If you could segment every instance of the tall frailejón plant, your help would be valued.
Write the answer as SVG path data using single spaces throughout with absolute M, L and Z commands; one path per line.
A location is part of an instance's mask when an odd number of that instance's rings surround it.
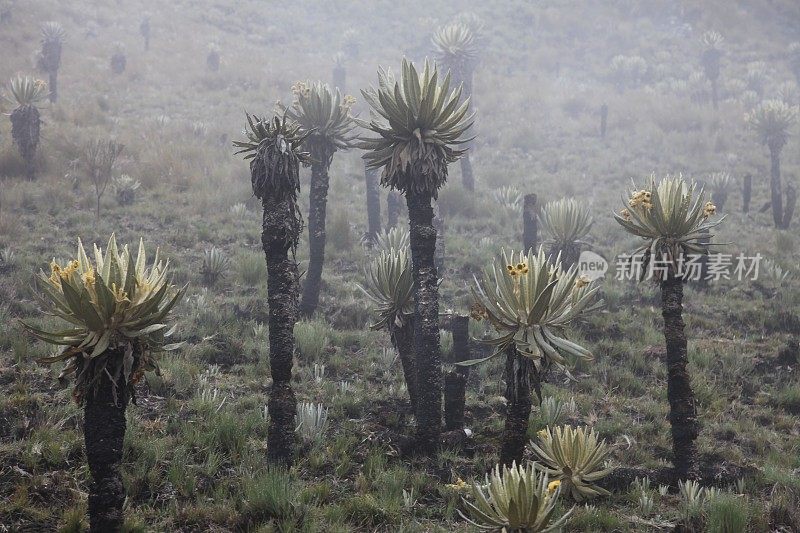
M 660 284 L 662 296 L 662 312 L 667 354 L 667 383 L 673 446 L 673 463 L 677 480 L 697 477 L 696 448 L 695 440 L 699 432 L 694 396 L 688 371 L 687 341 L 682 317 L 683 285 L 690 271 L 687 267 L 694 255 L 708 253 L 712 236 L 711 230 L 723 220 L 709 221 L 717 210 L 711 201 L 704 202 L 704 190 L 697 190 L 695 183 L 688 183 L 680 176 L 668 176 L 657 183 L 652 177 L 647 189 L 632 190 L 626 207 L 618 214 L 614 215 L 616 221 L 628 232 L 643 239 L 644 243 L 634 254 L 642 254 L 641 278 L 649 277 Z
M 532 251 L 507 254 L 504 250 L 486 272 L 483 281 L 476 280 L 473 292 L 476 300 L 474 318 L 486 318 L 498 334 L 489 342 L 495 349 L 489 357 L 461 363 L 468 365 L 484 362 L 502 353 L 506 354 L 507 411 L 500 458 L 502 464 L 509 465 L 522 460 L 532 402 L 532 387 L 541 401 L 540 376 L 549 368 L 560 370 L 570 377 L 567 357 L 586 360 L 594 358 L 590 351 L 566 338 L 566 331 L 570 325 L 597 309 L 601 303 L 596 301 L 597 288 L 586 278 L 578 275 L 575 265 L 564 272 L 559 262 L 550 262 L 540 246 L 538 254 Z
M 746 116 L 746 120 L 749 125 L 757 134 L 763 144 L 767 146 L 770 152 L 771 166 L 770 180 L 771 194 L 771 205 L 775 228 L 787 228 L 790 222 L 789 217 L 784 217 L 780 160 L 781 152 L 788 140 L 790 130 L 796 119 L 798 111 L 796 107 L 788 105 L 780 100 L 769 100 L 762 103 Z
M 51 103 L 56 103 L 58 95 L 58 87 L 57 83 L 58 71 L 61 64 L 62 48 L 65 38 L 65 30 L 59 23 L 51 21 L 43 24 L 41 31 L 41 49 L 39 59 L 40 67 L 49 75 L 49 98 Z
M 562 267 L 568 268 L 577 263 L 584 243 L 583 239 L 587 236 L 593 224 L 592 217 L 587 206 L 571 197 L 546 203 L 539 216 L 540 223 L 550 237 L 546 242 L 550 247 L 550 254 L 555 258 L 560 254 Z
M 379 254 L 369 261 L 364 268 L 366 283 L 358 286 L 374 304 L 377 320 L 369 327 L 374 330 L 387 328 L 393 345 L 397 351 L 401 362 L 412 408 L 416 409 L 417 399 L 416 374 L 413 342 L 414 322 L 413 281 L 412 283 L 410 249 L 406 244 L 400 247 L 390 247 L 380 250 Z
M 10 81 L 11 98 L 7 97 L 9 101 L 17 106 L 10 114 L 10 118 L 12 125 L 12 137 L 25 163 L 26 177 L 30 180 L 35 179 L 35 157 L 40 139 L 40 129 L 41 121 L 40 114 L 37 104 L 45 100 L 47 96 L 47 86 L 45 82 L 28 76 L 17 76 Z
M 455 83 L 463 84 L 462 97 L 472 100 L 474 71 L 477 63 L 478 52 L 477 37 L 467 24 L 456 22 L 439 28 L 433 35 L 432 40 L 439 65 L 449 70 Z M 474 177 L 470 160 L 469 153 L 465 153 L 460 160 L 462 175 L 462 185 L 469 191 L 474 191 Z
M 296 398 L 291 387 L 291 379 L 295 344 L 294 327 L 298 317 L 298 291 L 299 275 L 295 254 L 303 224 L 297 200 L 300 187 L 299 166 L 310 162 L 309 154 L 300 150 L 308 134 L 301 133 L 300 126 L 288 122 L 285 116 L 268 119 L 247 115 L 248 127 L 246 140 L 233 142 L 238 154 L 245 154 L 245 160 L 250 160 L 251 181 L 254 194 L 263 202 L 262 244 L 266 258 L 268 274 L 269 338 L 272 384 L 268 404 L 269 422 L 267 451 L 270 462 L 287 465 L 293 462 L 296 448 L 295 431 Z
M 414 345 L 417 374 L 417 433 L 419 449 L 429 454 L 438 446 L 442 421 L 442 383 L 438 307 L 438 278 L 434 259 L 437 233 L 433 225 L 433 209 L 431 203 L 446 180 L 449 163 L 454 162 L 465 153 L 457 147 L 468 141 L 462 137 L 472 124 L 472 116 L 468 114 L 469 100 L 461 101 L 461 89 L 450 91 L 450 73 L 439 83 L 438 69 L 427 62 L 419 73 L 412 63 L 403 60 L 401 77 L 397 81 L 390 72 L 378 69 L 378 87 L 361 92 L 376 114 L 369 123 L 362 123 L 375 136 L 364 139 L 361 147 L 369 151 L 363 156 L 370 168 L 382 168 L 381 183 L 404 194 L 408 205 L 414 294 Z
M 25 327 L 37 338 L 64 347 L 59 354 L 38 360 L 45 364 L 67 361 L 58 379 L 74 376 L 73 399 L 84 407 L 84 434 L 86 454 L 92 478 L 89 492 L 88 507 L 92 533 L 120 531 L 123 523 L 124 486 L 120 469 L 126 425 L 125 412 L 129 401 L 135 401 L 134 386 L 147 370 L 158 370 L 157 357 L 159 352 L 176 348 L 180 345 L 165 343 L 175 328 L 168 328 L 165 322 L 173 308 L 185 292 L 185 287 L 177 291 L 168 281 L 168 263 L 160 261 L 157 250 L 153 262 L 148 266 L 144 244 L 140 241 L 135 260 L 126 246 L 120 250 L 112 234 L 104 253 L 95 245 L 93 262 L 87 255 L 79 240 L 77 258 L 64 265 L 52 261 L 49 274 L 42 271 L 38 277 L 42 303 L 49 313 L 69 323 L 66 329 L 51 332 L 26 323 Z
M 304 146 L 311 155 L 311 167 L 312 173 L 309 194 L 310 203 L 308 221 L 309 243 L 309 264 L 303 288 L 300 310 L 305 317 L 314 313 L 318 305 L 326 242 L 326 213 L 329 182 L 329 169 L 335 152 L 351 147 L 355 138 L 353 131 L 355 125 L 350 114 L 350 109 L 354 102 L 353 98 L 349 96 L 342 97 L 337 89 L 332 89 L 322 82 L 310 83 L 297 82 L 293 87 L 294 100 L 293 105 L 286 110 L 286 116 L 297 123 L 300 134 L 307 137 Z
M 706 31 L 701 37 L 701 41 L 703 48 L 701 59 L 701 63 L 705 74 L 711 84 L 712 94 L 712 100 L 714 109 L 718 108 L 718 84 L 720 72 L 720 61 L 722 54 L 721 45 L 724 39 L 722 35 L 715 31 Z

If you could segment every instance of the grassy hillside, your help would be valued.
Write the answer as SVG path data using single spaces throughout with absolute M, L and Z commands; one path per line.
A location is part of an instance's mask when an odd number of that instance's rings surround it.
M 163 357 L 162 376 L 148 374 L 138 387 L 138 405 L 129 409 L 124 468 L 130 531 L 469 531 L 457 479 L 480 481 L 496 461 L 505 412 L 502 362 L 473 369 L 467 391 L 467 425 L 474 434 L 464 446 L 424 460 L 401 453 L 414 424 L 398 362 L 385 331 L 369 331 L 370 305 L 357 288 L 369 251 L 360 244 L 367 220 L 361 153 L 355 149 L 334 157 L 328 205 L 328 244 L 319 315 L 298 325 L 295 382 L 298 400 L 320 402 L 330 409 L 324 440 L 304 447 L 298 465 L 287 474 L 266 469 L 264 408 L 270 379 L 266 324 L 268 315 L 260 204 L 252 195 L 248 165 L 232 152 L 231 140 L 241 139 L 245 113 L 270 114 L 277 99 L 288 103 L 296 80 L 330 80 L 334 53 L 357 44 L 358 58 L 348 58 L 346 93 L 355 95 L 361 116 L 368 114 L 359 90 L 376 82 L 377 65 L 397 67 L 404 55 L 417 61 L 430 54 L 430 32 L 464 10 L 481 16 L 488 32 L 475 75 L 476 141 L 471 153 L 478 187 L 474 196 L 464 190 L 456 163 L 437 203 L 444 224 L 441 310 L 468 313 L 473 279 L 502 248 L 521 247 L 521 209 L 501 203 L 496 192 L 537 193 L 541 202 L 572 195 L 590 205 L 595 221 L 589 237 L 591 248 L 613 264 L 601 288 L 606 306 L 574 335 L 596 354 L 594 362 L 575 367 L 576 383 L 553 375 L 542 393 L 577 406 L 563 421 L 592 426 L 614 447 L 612 463 L 618 470 L 604 481 L 613 495 L 577 505 L 567 531 L 667 531 L 676 526 L 712 529 L 737 509 L 753 532 L 800 530 L 800 389 L 797 338 L 800 333 L 800 252 L 796 219 L 788 230 L 773 229 L 771 213 L 758 211 L 769 198 L 769 155 L 742 117 L 761 100 L 781 95 L 797 105 L 798 91 L 784 52 L 800 35 L 800 5 L 790 0 L 653 2 L 407 1 L 304 2 L 179 0 L 173 2 L 1 0 L 11 17 L 0 25 L 0 80 L 34 72 L 41 23 L 56 19 L 68 32 L 59 76 L 60 102 L 43 106 L 38 180 L 28 183 L 5 116 L 0 127 L 0 531 L 84 531 L 89 475 L 83 451 L 82 410 L 70 401 L 70 387 L 57 382 L 58 370 L 34 363 L 53 349 L 25 334 L 18 319 L 41 320 L 31 281 L 51 260 L 72 258 L 78 238 L 103 245 L 112 231 L 120 242 L 146 241 L 170 258 L 177 284 L 189 283 L 189 294 L 176 312 L 182 350 Z M 613 221 L 632 178 L 640 185 L 652 174 L 679 173 L 701 180 L 721 170 L 734 178 L 716 241 L 731 243 L 725 253 L 760 255 L 793 274 L 785 280 L 763 265 L 758 281 L 719 280 L 704 287 L 688 285 L 684 302 L 691 371 L 702 429 L 699 442 L 704 483 L 733 493 L 733 510 L 712 502 L 686 520 L 686 505 L 675 491 L 660 495 L 672 456 L 658 287 L 613 279 L 614 257 L 639 245 Z M 109 189 L 96 219 L 93 186 L 77 163 L 88 140 L 114 138 L 126 146 L 117 170 L 142 182 L 133 205 L 121 206 Z M 712 109 L 708 81 L 702 76 L 700 35 L 711 28 L 724 34 L 719 110 Z M 200 274 L 204 252 L 214 245 L 232 260 L 220 282 L 207 287 Z M 800 142 L 795 134 L 782 152 L 784 183 L 799 187 Z M 617 55 L 641 57 L 645 66 L 640 75 L 620 83 L 610 66 Z M 652 479 L 653 509 L 645 509 L 630 482 L 637 476 Z M 128 65 L 122 75 L 111 74 L 110 59 L 116 41 L 124 44 Z M 740 187 L 746 173 L 754 176 L 751 213 L 742 214 Z M 220 72 L 206 69 L 207 46 L 215 42 L 221 50 Z M 151 15 L 152 41 L 148 52 L 138 31 L 145 11 Z M 599 136 L 599 107 L 609 105 L 608 136 Z M 297 252 L 302 272 L 309 256 L 305 232 Z M 547 425 L 535 406 L 529 436 Z M 308 172 L 304 171 L 300 206 L 308 213 Z M 482 337 L 486 325 L 472 321 L 471 334 Z M 387 191 L 380 191 L 385 224 Z M 564 498 L 559 513 L 573 505 Z M 443 335 L 444 354 L 452 341 Z

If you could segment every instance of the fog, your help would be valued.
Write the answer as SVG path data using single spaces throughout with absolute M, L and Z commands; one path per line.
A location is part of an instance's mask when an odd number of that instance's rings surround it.
M 0 0 L 0 404 L 0 531 L 800 531 L 798 440 L 800 433 L 800 253 L 795 215 L 799 169 L 800 4 L 792 0 L 427 1 Z

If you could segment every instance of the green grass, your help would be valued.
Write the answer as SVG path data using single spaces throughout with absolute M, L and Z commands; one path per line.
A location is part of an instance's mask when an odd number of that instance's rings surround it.
M 41 21 L 60 20 L 69 34 L 60 75 L 61 102 L 44 107 L 38 181 L 26 182 L 6 116 L 0 119 L 0 249 L 13 251 L 13 262 L 0 261 L 0 522 L 12 530 L 85 531 L 88 472 L 83 451 L 81 412 L 52 370 L 34 363 L 52 349 L 24 335 L 16 320 L 42 320 L 31 286 L 33 275 L 53 257 L 68 258 L 76 241 L 104 242 L 113 230 L 121 243 L 143 238 L 171 259 L 176 284 L 190 283 L 187 299 L 176 309 L 177 335 L 186 347 L 162 358 L 162 375 L 148 374 L 137 387 L 138 405 L 129 408 L 123 467 L 129 531 L 467 531 L 460 495 L 443 485 L 482 478 L 494 464 L 505 411 L 502 360 L 473 369 L 467 392 L 467 425 L 475 434 L 466 450 L 447 450 L 428 461 L 400 456 L 401 440 L 414 432 L 399 364 L 387 364 L 392 349 L 385 331 L 368 331 L 369 305 L 355 287 L 368 252 L 359 243 L 367 225 L 360 151 L 338 153 L 331 168 L 325 269 L 318 315 L 298 324 L 294 387 L 299 401 L 318 402 L 330 408 L 326 437 L 286 473 L 267 470 L 265 408 L 270 383 L 266 270 L 261 244 L 261 205 L 251 194 L 247 164 L 233 155 L 230 141 L 241 136 L 244 109 L 262 114 L 299 79 L 327 78 L 344 29 L 353 26 L 361 38 L 361 59 L 347 62 L 349 94 L 376 81 L 376 64 L 397 66 L 403 52 L 422 57 L 428 46 L 427 33 L 456 14 L 451 2 L 351 2 L 345 10 L 332 3 L 269 4 L 240 0 L 233 9 L 205 0 L 153 12 L 153 48 L 146 54 L 135 28 L 147 2 L 106 3 L 17 0 L 12 23 L 0 27 L 0 74 L 29 73 Z M 437 205 L 445 224 L 440 310 L 468 311 L 472 280 L 501 248 L 520 248 L 521 220 L 494 200 L 492 192 L 503 185 L 538 194 L 540 205 L 568 194 L 589 203 L 596 222 L 588 238 L 594 250 L 610 259 L 639 245 L 610 219 L 632 177 L 640 184 L 652 172 L 680 171 L 703 180 L 711 171 L 728 170 L 735 177 L 718 240 L 731 243 L 725 253 L 760 253 L 800 272 L 796 219 L 789 231 L 774 231 L 769 212 L 757 212 L 769 197 L 767 152 L 744 126 L 745 96 L 735 86 L 745 78 L 746 62 L 760 57 L 769 63 L 765 97 L 791 76 L 782 54 L 789 40 L 777 22 L 800 16 L 796 2 L 756 0 L 734 11 L 722 0 L 709 0 L 680 12 L 668 2 L 631 11 L 629 2 L 532 4 L 491 2 L 474 8 L 490 29 L 475 78 L 476 140 L 472 155 L 478 190 L 474 196 L 462 189 L 459 165 L 454 163 Z M 702 430 L 698 443 L 703 464 L 745 468 L 746 496 L 726 496 L 703 509 L 702 521 L 719 532 L 744 518 L 752 532 L 778 525 L 797 527 L 800 388 L 795 374 L 771 361 L 796 332 L 800 282 L 795 276 L 774 296 L 771 286 L 728 280 L 702 288 L 686 286 L 684 306 L 691 372 Z M 601 285 L 606 307 L 570 337 L 592 349 L 596 360 L 575 367 L 576 383 L 554 378 L 544 385 L 544 395 L 577 402 L 569 423 L 591 425 L 615 447 L 613 465 L 663 469 L 671 456 L 665 366 L 656 349 L 664 345 L 658 287 L 613 279 L 613 271 Z M 91 185 L 78 171 L 77 185 L 65 177 L 85 140 L 113 135 L 127 146 L 119 169 L 143 183 L 133 204 L 124 208 L 106 193 L 100 222 L 94 219 Z M 681 520 L 678 497 L 653 495 L 652 525 L 638 520 L 638 504 L 625 489 L 576 509 L 568 531 L 649 531 Z M 707 86 L 682 86 L 699 66 L 698 33 L 712 27 L 726 36 L 719 112 L 710 109 Z M 640 54 L 649 64 L 643 84 L 619 94 L 608 76 L 610 56 Z M 214 245 L 231 259 L 230 272 L 211 287 L 202 287 L 202 252 Z M 781 159 L 785 183 L 797 185 L 800 163 L 797 137 L 791 137 Z M 110 45 L 116 39 L 127 44 L 128 68 L 114 78 L 107 70 Z M 217 74 L 205 70 L 206 46 L 211 39 L 221 44 L 222 67 Z M 739 181 L 746 172 L 754 174 L 751 212 L 742 215 Z M 610 107 L 607 139 L 599 139 L 597 110 L 604 101 Z M 307 268 L 308 244 L 305 230 L 297 251 L 300 273 Z M 308 212 L 308 171 L 303 171 L 300 210 Z M 311 378 L 313 363 L 327 367 L 321 384 Z M 487 324 L 471 321 L 470 335 L 482 338 Z M 543 425 L 535 406 L 530 435 Z M 207 133 L 196 137 L 191 124 L 205 122 Z M 413 490 L 415 504 L 407 508 L 402 492 Z M 387 191 L 381 191 L 384 224 Z

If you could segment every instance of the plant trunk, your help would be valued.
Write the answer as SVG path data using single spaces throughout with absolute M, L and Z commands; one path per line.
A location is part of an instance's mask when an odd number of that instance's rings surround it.
M 715 78 L 711 79 L 712 99 L 713 109 L 716 110 L 718 109 L 718 80 Z
M 601 138 L 605 140 L 607 129 L 608 107 L 604 102 L 600 109 L 600 130 Z
M 560 252 L 562 269 L 566 270 L 578 263 L 581 251 L 579 244 L 568 244 L 560 247 L 556 244 L 552 247 L 550 252 L 554 261 Z
M 527 433 L 532 405 L 531 381 L 536 378 L 536 372 L 531 360 L 519 354 L 513 343 L 506 351 L 507 356 L 505 373 L 506 381 L 506 417 L 501 446 L 500 463 L 509 466 L 514 462 L 521 465 L 527 438 Z
M 724 208 L 727 200 L 728 194 L 726 191 L 721 190 L 716 192 L 712 193 L 712 200 L 716 207 L 719 212 L 724 212 Z
M 391 229 L 397 226 L 402 206 L 401 197 L 397 192 L 390 191 L 387 196 L 387 229 Z
M 470 159 L 469 153 L 466 153 L 461 157 L 460 161 L 462 177 L 462 184 L 465 189 L 470 192 L 474 192 L 475 186 L 474 176 Z
M 125 496 L 122 475 L 120 469 L 123 453 L 123 444 L 126 427 L 125 413 L 129 399 L 126 385 L 117 385 L 117 397 L 115 402 L 112 382 L 106 374 L 101 374 L 96 391 L 87 393 L 84 406 L 84 438 L 87 460 L 92 479 L 90 486 L 88 501 L 88 509 L 90 521 L 90 533 L 112 533 L 120 531 L 124 522 L 123 507 Z M 123 357 L 120 355 L 108 353 L 106 357 Z
M 371 245 L 374 244 L 377 237 L 381 232 L 380 194 L 378 182 L 378 173 L 377 169 L 367 169 L 365 163 L 365 185 L 368 223 L 367 240 Z
M 293 462 L 295 451 L 295 428 L 296 400 L 291 387 L 291 378 L 295 345 L 294 326 L 297 320 L 298 284 L 299 275 L 296 261 L 289 254 L 294 236 L 290 235 L 294 213 L 290 199 L 279 201 L 269 197 L 263 200 L 262 244 L 266 257 L 268 276 L 269 335 L 270 363 L 272 382 L 268 404 L 269 422 L 267 442 L 267 455 L 270 463 L 288 465 Z
M 26 178 L 29 180 L 35 180 L 35 156 L 40 138 L 40 125 L 41 123 L 39 110 L 34 105 L 25 105 L 17 108 L 11 113 L 10 118 L 12 125 L 12 137 L 25 163 Z
M 310 185 L 310 204 L 308 220 L 309 244 L 310 251 L 308 268 L 304 285 L 300 307 L 301 314 L 306 317 L 312 316 L 318 307 L 321 279 L 323 269 L 326 239 L 326 207 L 329 184 L 328 167 L 323 163 L 315 162 L 312 166 L 312 175 Z
M 442 382 L 438 306 L 438 286 L 437 271 L 435 266 L 436 230 L 433 225 L 432 194 L 424 192 L 406 192 L 409 215 L 412 274 L 415 288 L 414 341 L 417 375 L 417 443 L 421 452 L 431 454 L 436 450 L 441 435 L 442 409 Z
M 786 192 L 786 202 L 784 211 L 783 216 L 783 220 L 782 227 L 785 229 L 789 229 L 795 208 L 796 207 L 797 195 L 795 187 L 791 185 L 787 185 Z
M 404 375 L 406 386 L 408 390 L 412 411 L 416 412 L 417 402 L 417 388 L 416 384 L 417 376 L 415 364 L 414 341 L 414 321 L 413 317 L 407 317 L 402 327 L 395 327 L 391 328 L 391 337 L 394 345 L 398 352 Z
M 782 196 L 782 191 L 780 169 L 780 150 L 775 147 L 770 147 L 771 165 L 771 203 L 774 222 L 776 228 L 782 227 L 783 221 Z
M 449 431 L 463 429 L 465 425 L 464 415 L 466 386 L 469 375 L 469 367 L 457 366 L 445 374 L 444 407 L 445 428 Z M 471 359 L 469 345 L 469 334 L 468 330 L 469 316 L 459 316 L 454 317 L 452 321 L 453 351 L 451 363 L 463 362 Z
M 345 67 L 336 65 L 338 66 L 334 66 L 332 74 L 332 79 L 333 87 L 337 89 L 343 94 L 346 90 L 346 71 Z
M 532 249 L 536 252 L 538 245 L 538 232 L 537 209 L 537 194 L 528 194 L 524 196 L 523 209 L 523 243 L 524 251 L 526 252 Z
M 752 174 L 747 174 L 743 179 L 743 184 L 742 197 L 743 199 L 742 210 L 745 214 L 749 212 L 750 204 L 752 193 Z
M 661 284 L 662 298 L 662 313 L 664 320 L 664 332 L 666 344 L 667 371 L 668 389 L 667 393 L 670 406 L 670 419 L 673 444 L 673 461 L 675 478 L 681 480 L 697 478 L 696 447 L 695 441 L 699 432 L 694 396 L 687 368 L 688 361 L 687 344 L 682 316 L 683 280 L 670 274 Z
M 58 89 L 57 80 L 58 70 L 50 70 L 49 73 L 49 87 L 50 91 L 49 95 L 49 99 L 51 103 L 55 103 L 57 101 L 58 93 Z

